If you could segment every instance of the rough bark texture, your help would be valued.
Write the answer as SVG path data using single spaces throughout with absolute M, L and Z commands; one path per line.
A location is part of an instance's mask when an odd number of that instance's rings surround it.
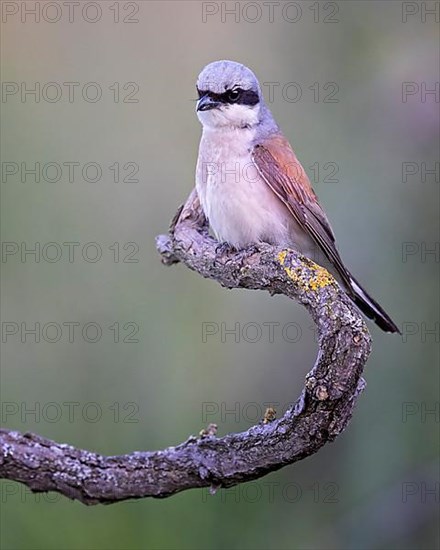
M 211 238 L 195 191 L 175 216 L 169 234 L 157 237 L 157 247 L 166 265 L 181 262 L 205 277 L 213 279 L 228 288 L 264 289 L 273 294 L 283 294 L 303 304 L 311 314 L 317 326 L 319 349 L 315 365 L 306 378 L 305 386 L 298 400 L 280 419 L 263 421 L 245 432 L 218 438 L 208 430 L 205 435 L 190 438 L 178 446 L 155 452 L 135 452 L 125 455 L 108 457 L 48 440 L 37 435 L 0 430 L 0 477 L 21 482 L 34 491 L 55 491 L 86 504 L 111 503 L 133 498 L 151 497 L 166 497 L 187 489 L 205 487 L 228 487 L 257 478 L 315 453 L 326 443 L 335 439 L 346 427 L 351 417 L 356 399 L 365 384 L 360 376 L 371 349 L 370 335 L 360 314 L 327 271 L 293 251 L 261 244 L 238 252 L 229 250 Z

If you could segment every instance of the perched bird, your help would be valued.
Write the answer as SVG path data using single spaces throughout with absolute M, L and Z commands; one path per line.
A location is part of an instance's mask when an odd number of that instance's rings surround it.
M 343 286 L 350 297 L 363 313 L 385 331 L 394 333 L 400 330 L 377 302 L 371 298 L 345 267 L 335 245 L 335 238 L 327 217 L 319 203 L 308 178 L 289 143 L 281 132 L 264 100 L 258 80 L 249 68 L 233 61 L 223 60 L 211 63 L 202 70 L 197 81 L 197 115 L 203 126 L 196 172 L 196 188 L 202 208 L 218 240 L 238 249 L 261 242 L 293 248 L 329 270 Z

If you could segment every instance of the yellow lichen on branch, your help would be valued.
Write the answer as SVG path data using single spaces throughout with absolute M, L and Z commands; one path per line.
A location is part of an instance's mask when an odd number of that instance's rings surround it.
M 302 277 L 302 272 L 301 268 L 297 268 L 293 269 L 285 265 L 286 258 L 288 254 L 289 250 L 283 250 L 278 255 L 278 260 L 283 267 L 290 279 L 306 290 L 310 290 L 315 291 L 330 285 L 336 284 L 336 280 L 334 278 L 326 269 L 309 259 L 305 258 L 307 265 L 313 273 L 312 277 L 307 280 Z

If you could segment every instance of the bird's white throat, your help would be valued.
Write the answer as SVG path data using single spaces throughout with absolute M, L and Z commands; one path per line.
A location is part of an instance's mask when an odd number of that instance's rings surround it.
M 235 104 L 233 105 L 225 105 L 218 108 L 205 111 L 198 111 L 197 116 L 204 127 L 223 129 L 251 128 L 260 122 L 260 108 L 259 104 L 252 106 Z

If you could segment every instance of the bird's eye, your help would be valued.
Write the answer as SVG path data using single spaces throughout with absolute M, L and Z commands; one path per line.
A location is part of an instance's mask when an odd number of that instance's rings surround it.
M 237 101 L 240 97 L 242 90 L 238 88 L 230 90 L 228 90 L 227 94 L 227 98 L 229 102 L 233 103 Z

